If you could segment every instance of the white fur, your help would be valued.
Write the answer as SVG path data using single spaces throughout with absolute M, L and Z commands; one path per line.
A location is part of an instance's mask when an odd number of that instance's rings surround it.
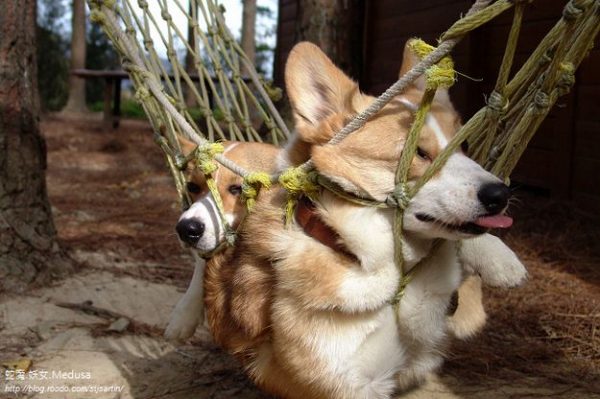
M 460 249 L 460 257 L 466 270 L 480 275 L 484 283 L 496 287 L 513 287 L 521 284 L 527 279 L 527 271 L 514 252 L 503 243 L 499 238 L 489 234 L 486 234 L 469 239 L 463 240 Z
M 192 279 L 185 294 L 180 299 L 171 313 L 169 322 L 164 334 L 167 339 L 171 341 L 182 341 L 192 336 L 201 320 L 203 320 L 203 280 L 205 261 L 204 259 L 197 259 Z

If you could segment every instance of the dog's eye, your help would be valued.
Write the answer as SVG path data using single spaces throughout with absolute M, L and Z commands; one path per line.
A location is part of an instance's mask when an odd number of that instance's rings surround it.
M 421 147 L 417 147 L 417 151 L 416 152 L 419 157 L 424 160 L 429 161 L 431 160 L 430 156 L 428 155 L 426 151 L 424 151 Z
M 195 183 L 191 182 L 188 182 L 186 186 L 188 192 L 194 194 L 200 193 L 201 191 L 201 187 Z
M 233 195 L 240 195 L 242 191 L 242 189 L 241 185 L 237 185 L 233 184 L 235 185 L 230 185 L 228 188 L 229 193 L 230 193 Z
M 463 153 L 467 154 L 469 150 L 469 144 L 467 140 L 466 140 L 461 143 L 461 149 L 463 152 Z

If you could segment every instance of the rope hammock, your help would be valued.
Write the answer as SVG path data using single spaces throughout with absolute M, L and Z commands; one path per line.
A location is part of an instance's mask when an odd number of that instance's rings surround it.
M 281 94 L 260 78 L 227 28 L 223 19 L 223 9 L 212 0 L 190 0 L 188 13 L 180 0 L 156 0 L 157 6 L 153 14 L 146 0 L 89 0 L 92 21 L 100 23 L 122 58 L 124 68 L 129 74 L 136 92 L 135 97 L 142 105 L 153 127 L 156 140 L 164 152 L 182 204 L 189 205 L 182 171 L 192 159 L 206 175 L 210 190 L 218 204 L 221 198 L 211 177 L 218 163 L 244 178 L 243 197 L 250 209 L 260 189 L 278 182 L 289 192 L 285 213 L 290 221 L 297 199 L 302 195 L 315 196 L 320 186 L 361 205 L 395 208 L 394 235 L 395 259 L 402 278 L 392 303 L 397 304 L 411 275 L 403 273 L 402 240 L 403 211 L 417 191 L 439 170 L 464 141 L 468 141 L 471 157 L 506 182 L 533 135 L 558 98 L 568 92 L 574 83 L 576 69 L 591 49 L 600 28 L 600 0 L 571 0 L 565 5 L 562 16 L 523 65 L 511 78 L 510 75 L 525 8 L 532 0 L 476 0 L 466 15 L 442 34 L 437 47 L 430 46 L 419 40 L 412 41 L 411 48 L 421 61 L 380 96 L 364 111 L 357 115 L 330 140 L 334 145 L 361 127 L 395 97 L 400 94 L 418 77 L 425 74 L 427 85 L 400 158 L 395 178 L 396 187 L 384 203 L 346 193 L 315 172 L 311 161 L 276 175 L 244 169 L 222 155 L 223 148 L 215 139 L 262 140 L 251 120 L 252 113 L 258 115 L 268 132 L 269 140 L 275 144 L 289 137 L 289 132 L 271 101 Z M 456 79 L 449 53 L 463 36 L 511 8 L 515 8 L 513 20 L 494 90 L 487 99 L 487 104 L 468 121 L 416 182 L 408 183 L 408 168 L 416 152 L 418 138 L 437 88 L 451 86 Z M 188 40 L 174 21 L 173 14 L 179 14 L 193 31 L 193 40 Z M 188 138 L 199 146 L 189 154 L 182 154 L 177 135 Z M 159 37 L 168 59 L 167 67 L 160 59 L 152 37 Z M 178 45 L 194 60 L 186 67 L 177 56 Z M 202 129 L 194 117 L 199 112 L 204 123 Z M 228 242 L 232 243 L 235 234 L 228 234 Z M 216 107 L 212 107 L 210 98 L 214 99 Z

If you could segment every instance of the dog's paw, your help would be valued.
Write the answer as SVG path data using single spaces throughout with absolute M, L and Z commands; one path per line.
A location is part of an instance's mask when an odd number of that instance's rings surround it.
M 164 333 L 166 339 L 172 342 L 181 342 L 191 337 L 194 333 L 198 325 L 203 318 L 203 314 L 202 303 L 195 303 L 184 295 L 178 303 L 171 314 L 170 320 Z
M 463 240 L 460 252 L 460 258 L 466 269 L 471 271 L 480 275 L 484 283 L 491 286 L 508 288 L 517 286 L 525 282 L 527 278 L 527 271 L 525 267 L 513 251 L 504 244 L 499 238 L 489 234 L 471 239 Z
M 448 328 L 454 337 L 463 340 L 473 337 L 482 330 L 486 323 L 487 316 L 482 301 L 482 295 L 481 280 L 479 276 L 471 275 L 462 283 L 458 290 L 458 303 L 454 314 L 448 317 Z

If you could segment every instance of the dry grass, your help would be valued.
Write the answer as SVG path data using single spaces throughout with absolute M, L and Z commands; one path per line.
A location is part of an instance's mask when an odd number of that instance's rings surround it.
M 504 238 L 508 245 L 518 253 L 528 268 L 530 276 L 526 286 L 513 290 L 487 289 L 485 305 L 489 315 L 489 320 L 484 332 L 469 342 L 456 344 L 446 368 L 452 375 L 490 380 L 521 379 L 538 377 L 584 387 L 592 392 L 600 392 L 600 231 L 598 219 L 577 213 L 569 203 L 554 201 L 522 192 L 520 204 L 514 212 L 516 225 Z

